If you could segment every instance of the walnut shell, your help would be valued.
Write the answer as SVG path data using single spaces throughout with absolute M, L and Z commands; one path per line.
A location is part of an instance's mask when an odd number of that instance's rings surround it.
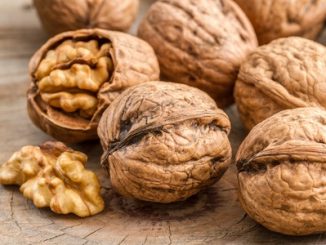
M 132 24 L 138 12 L 139 0 L 81 0 L 34 0 L 34 6 L 35 6 L 39 17 L 45 30 L 52 35 L 67 31 L 88 28 L 98 28 L 122 31 L 128 30 Z
M 196 1 L 186 0 L 162 0 L 154 3 L 141 23 L 137 35 L 151 44 L 157 54 L 161 70 L 164 76 L 169 80 L 186 84 L 197 87 L 205 91 L 216 101 L 218 105 L 223 107 L 233 103 L 233 88 L 237 75 L 240 64 L 246 57 L 257 45 L 257 41 L 253 28 L 245 15 L 237 5 L 230 0 L 200 0 Z
M 236 82 L 234 94 L 240 116 L 246 128 L 251 129 L 253 126 L 281 110 L 302 107 L 316 106 L 326 108 L 326 98 L 325 94 L 326 90 L 326 48 L 318 43 L 299 37 L 290 37 L 276 40 L 267 45 L 257 48 L 241 66 L 238 78 Z
M 238 172 L 240 199 L 242 206 L 249 215 L 259 223 L 273 231 L 291 235 L 303 235 L 326 232 L 326 204 L 325 199 L 326 177 L 326 112 L 318 108 L 307 107 L 282 111 L 265 120 L 254 127 L 242 143 L 236 155 L 236 161 Z
M 314 1 L 306 0 L 297 0 L 293 1 L 287 0 L 235 0 L 235 1 L 247 15 L 254 27 L 260 44 L 265 44 L 275 39 L 283 37 L 294 36 L 300 36 L 311 39 L 315 39 L 321 31 L 326 19 L 326 4 L 325 0 L 318 0 Z
M 113 188 L 122 195 L 148 201 L 166 203 L 183 200 L 195 194 L 203 188 L 214 183 L 223 175 L 230 163 L 231 157 L 231 149 L 228 137 L 230 129 L 230 122 L 226 114 L 221 110 L 217 108 L 215 102 L 205 93 L 195 88 L 180 84 L 165 82 L 148 82 L 130 88 L 121 94 L 104 113 L 100 121 L 98 132 L 104 151 L 101 162 L 107 167 Z
M 35 53 L 30 62 L 29 69 L 32 82 L 28 94 L 28 111 L 33 122 L 44 131 L 55 138 L 65 142 L 79 142 L 97 138 L 96 128 L 101 114 L 121 92 L 129 86 L 159 78 L 159 69 L 157 60 L 153 50 L 146 42 L 127 34 L 99 29 L 85 29 L 60 34 L 50 39 Z
M 100 194 L 101 187 L 96 174 L 86 169 L 85 164 L 87 160 L 87 156 L 81 152 L 75 151 L 60 142 L 46 142 L 39 146 L 25 146 L 20 150 L 14 153 L 8 161 L 0 166 L 0 183 L 6 185 L 19 185 L 21 191 L 25 197 L 33 201 L 34 205 L 39 208 L 49 207 L 54 213 L 64 214 L 73 213 L 81 217 L 91 216 L 101 212 L 104 208 L 104 202 Z

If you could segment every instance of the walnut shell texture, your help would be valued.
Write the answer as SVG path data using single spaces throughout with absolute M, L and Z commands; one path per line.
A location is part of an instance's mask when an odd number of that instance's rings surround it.
M 253 126 L 281 110 L 302 107 L 316 106 L 326 109 L 326 48 L 322 45 L 304 38 L 298 37 L 289 37 L 276 40 L 266 45 L 256 49 L 241 66 L 234 92 L 236 102 L 241 119 L 247 129 L 251 129 Z
M 128 34 L 100 29 L 84 29 L 80 30 L 62 33 L 48 40 L 32 57 L 29 66 L 30 74 L 32 82 L 28 94 L 28 111 L 33 122 L 44 131 L 55 138 L 65 142 L 79 142 L 97 138 L 96 128 L 101 114 L 122 91 L 128 87 L 143 82 L 159 79 L 159 68 L 157 59 L 152 48 L 145 42 Z
M 239 7 L 230 0 L 200 0 L 196 1 L 186 0 L 162 0 L 154 3 L 151 7 L 140 25 L 138 32 L 138 36 L 150 43 L 157 55 L 162 73 L 168 80 L 183 83 L 200 88 L 209 94 L 216 102 L 221 107 L 227 106 L 233 102 L 233 88 L 240 64 L 246 57 L 257 45 L 257 41 L 253 28 L 245 15 Z
M 291 235 L 303 235 L 326 232 L 326 204 L 325 200 L 326 178 L 326 112 L 319 108 L 308 107 L 286 110 L 278 113 L 255 126 L 248 135 L 241 145 L 236 156 L 236 161 L 239 172 L 238 173 L 240 200 L 242 206 L 249 215 L 259 223 L 273 231 Z
M 326 0 L 320 0 L 313 1 L 307 0 L 297 0 L 293 1 L 289 0 L 235 0 L 235 1 L 247 15 L 254 27 L 260 44 L 265 44 L 275 39 L 291 36 L 300 36 L 311 39 L 315 39 L 321 31 L 326 19 Z
M 166 203 L 183 200 L 197 193 L 201 189 L 214 183 L 220 178 L 227 169 L 231 160 L 231 149 L 228 137 L 230 129 L 230 122 L 226 114 L 216 106 L 215 102 L 205 93 L 195 88 L 181 84 L 166 82 L 147 82 L 128 89 L 120 95 L 104 113 L 100 121 L 98 132 L 104 151 L 102 162 L 108 169 L 113 188 L 123 195 L 147 201 Z
M 125 31 L 129 29 L 137 14 L 139 5 L 139 0 L 67 0 L 34 0 L 34 5 L 44 28 L 46 30 L 53 35 L 67 31 L 88 28 L 98 28 L 121 31 Z

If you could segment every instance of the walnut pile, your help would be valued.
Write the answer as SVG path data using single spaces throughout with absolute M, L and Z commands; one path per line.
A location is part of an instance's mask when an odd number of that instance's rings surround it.
M 238 172 L 240 199 L 242 206 L 249 215 L 258 222 L 269 229 L 278 232 L 291 235 L 305 235 L 313 233 L 326 232 L 326 204 L 325 200 L 326 178 L 326 112 L 318 108 L 308 107 L 286 110 L 278 113 L 255 126 L 242 143 L 236 155 L 236 161 Z
M 103 165 L 107 167 L 113 188 L 122 195 L 148 201 L 166 203 L 183 200 L 195 194 L 203 188 L 216 182 L 223 174 L 229 166 L 231 159 L 231 149 L 228 137 L 230 129 L 230 122 L 226 114 L 216 106 L 215 102 L 205 93 L 195 88 L 186 85 L 167 82 L 148 82 L 130 88 L 121 94 L 103 114 L 98 127 L 98 132 L 104 151 L 102 158 Z
M 30 117 L 37 126 L 55 138 L 65 142 L 79 142 L 97 138 L 96 130 L 100 116 L 107 106 L 127 87 L 147 81 L 159 79 L 159 69 L 157 60 L 153 50 L 147 43 L 135 37 L 122 33 L 96 29 L 88 30 L 87 29 L 59 34 L 48 41 L 35 53 L 30 62 L 30 73 L 32 81 L 28 94 L 28 108 Z
M 294 36 L 300 36 L 311 39 L 315 39 L 323 28 L 324 22 L 326 19 L 326 4 L 325 0 L 316 0 L 312 1 L 308 0 L 297 0 L 293 1 L 289 0 L 235 0 L 235 1 L 247 15 L 254 27 L 260 44 L 265 44 L 275 39 L 283 37 Z
M 171 81 L 183 83 L 200 88 L 208 93 L 215 100 L 218 105 L 223 107 L 233 103 L 233 88 L 237 75 L 240 64 L 244 61 L 246 57 L 257 45 L 257 41 L 253 28 L 245 15 L 237 5 L 231 0 L 200 0 L 196 1 L 188 0 L 159 0 L 152 5 L 144 19 L 140 25 L 138 32 L 138 36 L 150 43 L 154 49 L 158 57 L 162 74 Z
M 138 12 L 139 0 L 63 0 L 34 0 L 34 5 L 44 28 L 47 31 L 52 35 L 67 31 L 88 28 L 99 28 L 112 30 L 125 31 L 129 29 L 133 22 Z
M 326 48 L 322 45 L 306 39 L 298 37 L 290 37 L 276 40 L 267 45 L 257 48 L 241 66 L 238 78 L 236 82 L 234 95 L 240 116 L 247 129 L 251 129 L 253 126 L 281 110 L 301 107 L 318 106 L 316 107 L 326 108 L 326 99 L 325 95 L 326 89 Z
M 85 169 L 85 164 L 87 160 L 87 156 L 81 152 L 75 151 L 58 142 L 47 142 L 39 146 L 25 146 L 19 151 L 13 154 L 7 162 L 0 166 L 0 183 L 6 185 L 19 185 L 21 191 L 25 197 L 32 200 L 35 206 L 39 208 L 48 207 L 54 212 L 61 214 L 73 213 L 81 217 L 85 217 L 99 213 L 104 209 L 104 202 L 100 194 L 100 183 L 95 173 Z

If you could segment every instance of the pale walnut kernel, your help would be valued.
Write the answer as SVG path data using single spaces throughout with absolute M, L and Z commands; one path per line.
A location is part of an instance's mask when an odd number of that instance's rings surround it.
M 12 155 L 8 161 L 0 166 L 0 183 L 7 185 L 20 185 L 27 181 L 26 180 L 31 178 L 35 176 L 40 170 L 42 166 L 41 165 L 43 162 L 43 156 L 41 151 L 39 147 L 29 146 L 24 146 L 20 151 L 16 152 Z
M 73 213 L 81 217 L 90 216 L 102 211 L 104 207 L 104 202 L 100 194 L 100 184 L 95 173 L 85 169 L 85 164 L 87 160 L 87 156 L 80 152 L 74 151 L 59 142 L 47 142 L 40 146 L 28 146 L 17 152 L 11 157 L 9 161 L 0 167 L 0 184 L 12 184 L 21 185 L 20 190 L 26 198 L 31 199 L 37 208 L 49 207 L 53 212 L 62 214 Z
M 37 85 L 40 91 L 41 98 L 51 106 L 61 109 L 65 112 L 71 113 L 79 111 L 80 116 L 86 118 L 91 118 L 95 112 L 97 108 L 98 101 L 95 93 L 99 90 L 103 83 L 109 80 L 109 72 L 112 68 L 112 62 L 110 58 L 106 56 L 111 48 L 110 44 L 105 44 L 100 47 L 98 41 L 92 40 L 86 42 L 67 40 L 53 50 L 49 50 L 37 69 L 35 73 L 37 81 Z M 76 63 L 79 59 L 83 59 L 82 63 Z
M 91 60 L 95 59 L 99 51 L 98 47 L 98 43 L 96 40 L 84 41 L 80 41 L 66 40 L 60 44 L 53 50 L 49 50 L 46 54 L 44 59 L 40 63 L 35 73 L 35 78 L 39 79 L 49 74 L 52 69 L 58 64 L 68 62 L 76 59 Z

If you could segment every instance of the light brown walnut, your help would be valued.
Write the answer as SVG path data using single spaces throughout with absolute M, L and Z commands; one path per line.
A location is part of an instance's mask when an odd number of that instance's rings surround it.
M 120 95 L 104 113 L 100 121 L 98 132 L 104 151 L 102 158 L 103 165 L 107 167 L 113 188 L 122 195 L 148 201 L 166 203 L 183 200 L 195 194 L 204 188 L 216 182 L 226 172 L 231 160 L 231 149 L 228 137 L 230 129 L 230 121 L 226 114 L 216 106 L 215 102 L 205 93 L 195 88 L 181 84 L 166 82 L 147 82 L 128 89 Z
M 30 117 L 37 126 L 55 138 L 65 142 L 79 142 L 97 138 L 96 129 L 101 114 L 122 91 L 129 86 L 159 78 L 159 69 L 157 60 L 153 50 L 147 43 L 135 37 L 122 33 L 97 29 L 84 30 L 62 33 L 49 40 L 35 53 L 30 62 L 30 73 L 32 81 L 28 94 L 28 108 Z
M 326 0 L 297 0 L 293 1 L 289 0 L 235 0 L 235 1 L 247 15 L 254 27 L 260 44 L 265 44 L 275 39 L 291 36 L 300 36 L 311 39 L 315 39 L 323 28 L 324 22 L 326 19 Z
M 34 4 L 44 29 L 52 35 L 67 31 L 88 28 L 98 28 L 121 31 L 125 31 L 129 29 L 133 22 L 137 14 L 139 5 L 139 0 L 34 0 Z
M 326 112 L 318 108 L 308 107 L 286 110 L 278 113 L 260 123 L 253 128 L 241 145 L 236 156 L 236 162 L 238 170 L 240 201 L 246 212 L 256 221 L 269 229 L 280 233 L 292 235 L 305 235 L 315 233 L 321 233 L 326 231 L 326 204 L 325 200 L 326 180 Z
M 85 164 L 87 160 L 87 156 L 80 152 L 71 149 L 59 142 L 47 142 L 39 146 L 25 146 L 19 151 L 15 152 L 7 162 L 0 166 L 0 183 L 6 185 L 19 185 L 21 191 L 25 197 L 33 201 L 34 205 L 39 208 L 49 207 L 54 213 L 64 214 L 73 213 L 81 217 L 91 216 L 101 212 L 104 208 L 104 202 L 100 194 L 100 183 L 95 173 L 85 169 Z
M 276 40 L 267 45 L 257 48 L 241 66 L 238 78 L 236 82 L 234 95 L 238 110 L 241 118 L 246 128 L 250 130 L 253 126 L 281 110 L 302 107 L 316 106 L 326 109 L 326 48 L 322 45 L 306 39 L 298 37 L 290 37 Z
M 233 89 L 240 64 L 244 61 L 246 57 L 257 45 L 257 41 L 253 28 L 245 15 L 239 7 L 231 0 L 200 0 L 196 1 L 188 0 L 161 0 L 155 2 L 151 7 L 140 25 L 138 32 L 138 36 L 150 43 L 157 55 L 162 73 L 170 81 L 182 83 L 197 87 L 207 92 L 216 102 L 221 107 L 227 106 L 233 102 Z

